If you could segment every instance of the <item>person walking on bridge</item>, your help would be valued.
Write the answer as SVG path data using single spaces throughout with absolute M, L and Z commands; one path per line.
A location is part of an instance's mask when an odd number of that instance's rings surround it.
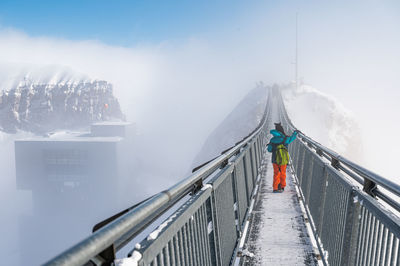
M 270 132 L 273 136 L 268 144 L 267 148 L 268 152 L 272 152 L 272 162 L 274 171 L 273 182 L 273 192 L 276 193 L 283 192 L 286 185 L 286 170 L 289 159 L 288 146 L 296 137 L 299 131 L 295 130 L 291 136 L 286 135 L 282 126 L 280 122 L 275 124 L 275 129 L 270 130 Z

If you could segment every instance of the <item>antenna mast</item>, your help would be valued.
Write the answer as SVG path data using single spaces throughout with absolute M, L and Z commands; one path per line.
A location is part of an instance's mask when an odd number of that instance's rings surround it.
M 295 35 L 296 33 L 295 44 L 295 81 L 296 91 L 298 88 L 298 12 L 296 12 L 296 28 Z

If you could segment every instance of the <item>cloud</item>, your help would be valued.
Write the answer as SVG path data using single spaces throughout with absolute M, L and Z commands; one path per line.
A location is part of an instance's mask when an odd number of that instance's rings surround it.
M 207 136 L 253 86 L 257 81 L 262 80 L 267 84 L 275 83 L 286 83 L 294 78 L 294 67 L 295 13 L 299 11 L 299 74 L 304 77 L 306 83 L 336 97 L 346 107 L 354 111 L 356 120 L 361 121 L 361 132 L 371 132 L 367 121 L 376 126 L 383 117 L 386 123 L 382 125 L 388 131 L 399 131 L 398 127 L 385 126 L 395 119 L 400 110 L 396 100 L 400 97 L 398 86 L 400 79 L 395 70 L 399 68 L 400 56 L 399 52 L 400 40 L 397 31 L 399 25 L 398 6 L 394 2 L 380 3 L 373 1 L 348 3 L 346 9 L 340 8 L 341 4 L 312 2 L 288 4 L 284 1 L 276 4 L 258 4 L 254 6 L 234 22 L 217 24 L 207 33 L 200 35 L 195 32 L 183 39 L 129 47 L 119 47 L 91 40 L 74 41 L 45 37 L 33 37 L 13 29 L 1 29 L 0 37 L 0 87 L 5 88 L 14 85 L 27 73 L 34 79 L 43 81 L 47 79 L 69 81 L 77 79 L 104 79 L 114 84 L 115 92 L 129 120 L 137 123 L 140 132 L 148 136 L 156 136 L 158 146 L 172 147 L 188 141 L 192 144 L 181 148 L 180 162 L 189 154 L 194 156 L 200 145 Z M 364 141 L 373 141 L 371 136 Z

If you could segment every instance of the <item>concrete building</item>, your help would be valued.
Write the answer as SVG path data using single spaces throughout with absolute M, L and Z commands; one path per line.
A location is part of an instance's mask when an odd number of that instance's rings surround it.
M 121 197 L 126 196 L 126 191 L 134 184 L 132 164 L 130 160 L 135 133 L 134 125 L 127 123 L 114 123 L 106 122 L 92 125 L 90 132 L 58 132 L 45 137 L 36 137 L 15 141 L 16 180 L 17 189 L 32 191 L 32 214 L 20 218 L 20 241 L 23 260 L 29 266 L 29 258 L 38 256 L 32 248 L 32 241 L 40 238 L 42 243 L 49 243 L 45 253 L 55 255 L 91 233 L 92 228 L 95 224 L 127 207 L 127 200 L 123 201 Z M 49 255 L 42 260 L 49 259 Z
M 81 208 L 85 206 L 93 208 L 100 202 L 107 205 L 111 208 L 116 208 L 118 204 L 118 187 L 120 175 L 124 170 L 124 166 L 119 158 L 128 148 L 133 134 L 127 130 L 133 131 L 133 126 L 128 123 L 109 123 L 99 123 L 92 125 L 91 132 L 83 133 L 62 132 L 53 134 L 48 137 L 37 137 L 15 141 L 15 153 L 17 189 L 32 190 L 34 212 L 48 212 L 53 209 L 56 213 L 62 207 L 72 207 L 69 203 L 79 203 Z M 62 212 L 68 211 L 64 209 Z

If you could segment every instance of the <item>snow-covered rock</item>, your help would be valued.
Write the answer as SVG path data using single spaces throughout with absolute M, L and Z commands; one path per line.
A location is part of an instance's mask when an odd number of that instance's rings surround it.
M 302 85 L 297 88 L 290 86 L 281 86 L 282 94 L 288 114 L 295 126 L 308 136 L 340 154 L 350 159 L 362 162 L 363 156 L 363 152 L 361 140 L 361 132 L 354 113 L 346 108 L 336 99 L 332 96 L 326 94 L 310 86 Z
M 94 122 L 108 120 L 120 120 L 124 118 L 117 99 L 113 95 L 113 90 L 112 85 L 105 81 L 93 81 L 89 82 L 60 83 L 52 84 L 20 84 L 16 88 L 8 89 L 3 89 L 0 93 L 0 130 L 10 133 L 15 133 L 18 129 L 41 134 L 60 129 L 66 129 L 77 128 L 87 126 Z

